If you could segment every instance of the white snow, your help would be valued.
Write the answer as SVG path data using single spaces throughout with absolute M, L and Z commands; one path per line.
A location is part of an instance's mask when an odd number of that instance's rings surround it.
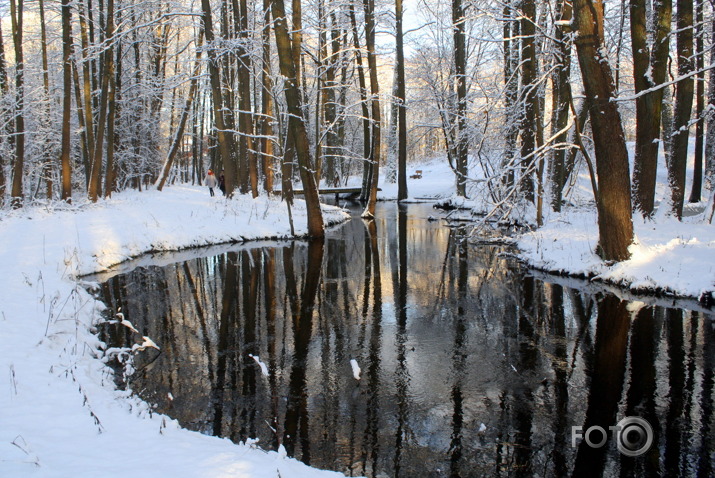
M 74 206 L 48 205 L 0 211 L 0 441 L 0 476 L 47 477 L 90 476 L 115 477 L 277 477 L 339 476 L 333 473 L 316 470 L 286 456 L 285 451 L 267 452 L 249 444 L 241 446 L 226 440 L 181 429 L 174 420 L 152 412 L 150 405 L 115 388 L 112 374 L 101 359 L 105 348 L 90 331 L 105 307 L 86 291 L 82 275 L 106 271 L 124 261 L 150 251 L 169 251 L 256 238 L 285 238 L 291 235 L 284 204 L 275 199 L 240 196 L 228 201 L 219 196 L 210 198 L 205 187 L 171 186 L 162 191 L 124 192 L 92 205 L 76 197 Z M 715 227 L 703 222 L 694 210 L 681 223 L 661 213 L 652 221 L 635 220 L 637 243 L 631 246 L 631 260 L 607 266 L 594 254 L 598 233 L 588 178 L 583 173 L 568 198 L 571 203 L 560 215 L 545 210 L 545 225 L 516 238 L 522 259 L 539 268 L 589 276 L 635 288 L 657 288 L 693 298 L 715 289 Z M 445 161 L 435 161 L 419 167 L 409 166 L 408 175 L 421 168 L 423 178 L 408 180 L 410 200 L 454 197 L 454 176 Z M 296 201 L 293 212 L 297 235 L 306 233 L 304 202 Z M 338 208 L 324 207 L 324 217 L 329 224 L 347 219 L 347 214 Z M 381 183 L 381 199 L 396 198 L 396 185 Z M 163 345 L 136 333 L 136 347 L 159 347 Z M 359 379 L 360 369 L 356 359 L 350 360 L 354 378 Z M 666 184 L 662 162 L 659 168 L 659 184 Z M 462 203 L 466 207 L 482 207 L 472 200 Z M 661 185 L 657 197 L 662 201 L 666 191 Z
M 638 212 L 633 215 L 635 243 L 629 247 L 631 259 L 611 265 L 606 264 L 594 253 L 599 238 L 596 213 L 589 188 L 587 172 L 580 175 L 578 184 L 570 200 L 573 204 L 567 207 L 559 214 L 550 212 L 546 205 L 544 226 L 527 233 L 518 238 L 519 255 L 532 266 L 553 272 L 567 273 L 622 286 L 634 292 L 653 291 L 697 299 L 703 295 L 715 291 L 715 226 L 704 221 L 702 211 L 704 203 L 697 206 L 685 204 L 682 222 L 668 214 L 669 195 L 667 173 L 661 148 L 657 174 L 656 202 L 660 204 L 652 219 L 643 220 Z M 686 201 L 689 194 L 693 165 L 693 142 L 691 138 L 690 153 L 687 171 Z M 629 150 L 632 154 L 633 145 L 629 144 Z M 712 194 L 704 189 L 703 195 Z
M 352 370 L 353 376 L 356 380 L 360 380 L 361 373 L 361 369 L 358 364 L 358 362 L 354 359 L 350 359 L 350 363 Z
M 148 251 L 171 250 L 255 238 L 290 236 L 285 207 L 278 199 L 239 197 L 227 202 L 223 197 L 209 197 L 206 187 L 172 186 L 163 191 L 125 192 L 93 205 L 75 197 L 76 206 L 47 206 L 0 212 L 0 447 L 0 477 L 65 477 L 76 476 L 119 477 L 297 477 L 342 476 L 311 468 L 281 453 L 269 452 L 180 428 L 175 420 L 152 412 L 149 405 L 115 388 L 111 371 L 101 361 L 104 345 L 88 331 L 97 322 L 104 307 L 86 291 L 80 275 L 104 271 L 114 265 Z M 297 234 L 305 234 L 305 203 L 296 201 L 293 213 Z M 334 223 L 348 218 L 342 210 L 327 206 L 324 211 L 326 222 Z M 151 338 L 136 334 L 134 348 L 162 347 Z M 119 314 L 115 319 L 133 330 L 133 326 Z
M 146 336 L 143 336 L 143 341 L 141 345 L 135 343 L 132 349 L 134 351 L 147 349 L 145 348 L 153 348 L 159 350 L 160 350 L 160 347 L 150 338 Z
M 633 290 L 659 290 L 682 296 L 698 298 L 704 293 L 715 291 L 715 228 L 711 225 L 698 222 L 698 217 L 687 218 L 681 223 L 672 218 L 657 218 L 652 221 L 645 221 L 634 215 L 634 225 L 637 242 L 630 246 L 631 259 L 612 265 L 605 264 L 594 252 L 598 239 L 595 211 L 572 211 L 567 218 L 552 219 L 541 228 L 522 236 L 519 242 L 523 257 L 534 266 L 551 271 L 564 271 L 628 287 Z
M 249 354 L 249 357 L 251 357 L 261 369 L 262 375 L 267 377 L 269 376 L 269 372 L 268 368 L 265 363 L 261 361 L 259 356 L 254 356 L 253 354 Z

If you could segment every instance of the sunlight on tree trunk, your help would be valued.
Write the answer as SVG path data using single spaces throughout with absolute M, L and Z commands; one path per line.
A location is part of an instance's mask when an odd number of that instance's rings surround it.
M 592 125 L 598 182 L 598 197 L 599 253 L 604 260 L 621 261 L 630 258 L 628 248 L 633 241 L 633 227 L 631 215 L 631 195 L 628 157 L 620 115 L 613 99 L 614 85 L 609 63 L 603 56 L 603 4 L 601 0 L 575 0 L 574 5 L 574 17 L 578 32 L 575 40 L 586 95 L 589 106 Z
M 678 218 L 682 218 L 685 197 L 687 157 L 688 152 L 689 130 L 694 88 L 694 81 L 691 76 L 676 83 L 676 93 L 673 123 L 672 152 L 667 158 L 668 174 L 669 185 L 671 189 L 671 205 L 673 214 Z M 678 0 L 676 17 L 677 29 L 676 39 L 677 43 L 678 74 L 682 76 L 688 74 L 694 70 L 693 45 L 693 0 Z
M 12 203 L 13 207 L 18 208 L 22 206 L 23 196 L 23 184 L 25 149 L 24 93 L 24 71 L 23 48 L 23 15 L 24 11 L 23 0 L 10 0 L 10 10 L 15 51 L 15 60 L 16 66 L 15 81 L 16 85 L 15 138 L 15 161 L 13 171 L 12 194 Z
M 297 70 L 294 60 L 291 41 L 287 28 L 283 0 L 274 0 L 272 6 L 272 13 L 274 20 L 275 37 L 281 73 L 285 78 L 285 95 L 289 116 L 289 126 L 294 142 L 307 210 L 309 236 L 316 238 L 324 236 L 324 227 L 318 193 L 318 188 L 313 171 L 313 162 L 310 156 L 310 150 L 306 127 L 301 104 L 301 96 L 297 81 Z
M 71 141 L 70 132 L 72 85 L 72 66 L 71 53 L 72 49 L 71 38 L 71 13 L 70 0 L 62 0 L 61 6 L 62 24 L 63 79 L 63 96 L 61 149 L 60 158 L 62 183 L 61 190 L 61 199 L 67 202 L 71 202 L 72 192 L 72 165 L 70 153 Z
M 375 7 L 374 0 L 363 0 L 365 11 L 366 37 L 367 60 L 370 79 L 370 111 L 371 115 L 370 136 L 371 144 L 369 162 L 370 178 L 368 183 L 369 193 L 366 206 L 362 217 L 373 217 L 376 205 L 381 157 L 381 117 L 379 95 L 379 87 L 375 43 Z

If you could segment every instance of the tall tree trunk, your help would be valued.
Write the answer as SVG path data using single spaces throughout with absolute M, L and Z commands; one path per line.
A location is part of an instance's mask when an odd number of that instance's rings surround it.
M 536 138 L 536 129 L 538 105 L 538 90 L 536 82 L 537 65 L 535 36 L 536 32 L 536 8 L 534 0 L 522 0 L 521 7 L 523 14 L 520 21 L 522 74 L 522 82 L 523 114 L 520 126 L 521 134 L 521 168 L 522 172 L 521 189 L 528 201 L 534 202 L 535 198 L 534 173 Z
M 15 54 L 16 73 L 15 80 L 16 84 L 15 127 L 15 161 L 13 169 L 13 179 L 11 195 L 13 207 L 18 208 L 22 205 L 23 193 L 23 184 L 25 144 L 24 103 L 24 70 L 23 47 L 22 43 L 23 39 L 23 0 L 10 0 L 10 8 Z
M 340 42 L 341 31 L 337 21 L 335 13 L 331 12 L 329 16 L 331 25 L 331 35 L 329 45 L 330 52 L 326 59 L 324 98 L 324 120 L 326 128 L 325 135 L 325 162 L 324 175 L 327 183 L 336 186 L 336 166 L 338 155 L 339 142 L 337 130 L 337 104 L 336 97 L 338 90 L 338 83 L 337 79 L 340 50 L 341 47 Z
M 315 169 L 316 180 L 319 185 L 323 177 L 323 148 L 324 138 L 320 131 L 326 131 L 325 118 L 325 108 L 327 93 L 327 89 L 325 85 L 325 76 L 327 52 L 328 49 L 326 35 L 326 23 L 324 11 L 324 0 L 317 0 L 317 40 L 318 44 L 316 49 L 315 68 L 315 92 L 316 92 L 314 104 L 315 112 L 315 143 L 314 147 Z
M 302 8 L 302 0 L 291 0 L 291 6 L 292 14 L 291 16 L 292 30 L 290 34 L 290 38 L 292 50 L 292 56 L 295 68 L 295 77 L 296 83 L 302 92 L 302 65 L 301 63 L 303 39 Z
M 7 66 L 5 56 L 5 52 L 3 36 L 1 26 L 0 29 L 0 93 L 3 99 L 7 96 L 9 86 L 7 72 Z M 4 206 L 4 199 L 7 186 L 7 180 L 5 174 L 5 165 L 6 159 L 0 155 L 0 207 Z M 7 132 L 9 122 L 8 119 L 8 113 L 6 105 L 0 108 L 0 120 L 5 126 L 0 129 L 3 133 Z
M 620 81 L 621 69 L 621 62 L 623 47 L 623 41 L 626 13 L 626 6 L 627 0 L 620 0 L 619 19 L 619 24 L 617 33 L 616 50 L 615 86 L 616 95 L 620 91 L 621 79 Z
M 360 44 L 354 5 L 351 1 L 349 7 L 349 13 L 353 35 L 353 43 L 358 74 L 358 86 L 361 104 L 363 133 L 363 155 L 364 161 L 361 200 L 366 200 L 369 192 L 369 187 L 367 180 L 369 176 L 369 166 L 368 159 L 370 156 L 371 145 L 370 140 L 370 111 L 367 100 L 367 91 L 366 82 Z
M 150 117 L 158 123 L 164 101 L 163 87 L 165 82 L 168 47 L 171 29 L 171 23 L 165 20 L 159 20 L 154 35 L 150 50 L 152 75 L 155 83 L 153 93 L 150 104 Z M 170 7 L 168 3 L 162 9 L 169 10 Z M 159 11 L 157 15 L 162 16 L 165 12 Z
M 271 18 L 270 14 L 271 0 L 263 0 L 264 18 L 262 33 L 263 54 L 261 84 L 262 84 L 261 97 L 261 111 L 260 130 L 261 138 L 260 143 L 264 180 L 264 188 L 267 193 L 273 192 L 273 184 L 274 176 L 272 167 L 273 161 L 273 141 L 271 138 L 273 135 L 272 118 L 273 112 L 273 83 L 271 75 L 270 22 Z
M 575 40 L 586 96 L 589 106 L 592 125 L 598 182 L 597 204 L 599 231 L 599 253 L 604 260 L 622 261 L 629 257 L 628 247 L 633 241 L 633 229 L 631 211 L 630 179 L 628 157 L 621 120 L 614 98 L 613 78 L 607 58 L 603 56 L 605 50 L 603 27 L 603 0 L 575 0 L 573 4 L 575 24 L 577 28 L 577 35 Z
M 704 35 L 706 34 L 703 21 L 703 0 L 697 0 L 696 9 L 696 19 L 697 31 L 695 52 L 696 56 L 696 68 L 698 72 L 696 86 L 696 117 L 697 119 L 695 137 L 695 152 L 693 178 L 689 200 L 690 204 L 700 202 L 702 193 L 703 173 L 704 128 L 704 120 L 703 116 L 705 97 L 704 80 Z
M 211 9 L 209 0 L 202 0 L 202 23 L 207 44 L 206 52 L 208 60 L 209 76 L 212 95 L 213 113 L 221 161 L 225 172 L 225 181 L 226 195 L 232 197 L 236 184 L 236 164 L 233 154 L 236 149 L 232 131 L 227 133 L 224 117 L 224 102 L 221 87 L 219 60 L 217 56 Z
M 182 143 L 185 129 L 194 101 L 195 96 L 198 85 L 199 76 L 201 71 L 201 56 L 203 48 L 203 30 L 201 30 L 197 41 L 196 50 L 196 57 L 188 94 L 177 128 L 159 177 L 156 183 L 157 190 L 162 190 L 168 177 L 175 158 L 179 150 Z
M 375 43 L 376 28 L 375 19 L 375 5 L 374 0 L 363 0 L 365 11 L 366 45 L 367 53 L 368 68 L 370 76 L 370 84 L 371 96 L 370 100 L 371 108 L 371 126 L 370 136 L 371 140 L 370 163 L 371 180 L 369 186 L 369 194 L 367 203 L 364 211 L 362 217 L 373 217 L 375 212 L 379 175 L 381 147 L 381 115 L 379 99 L 379 87 Z
M 396 90 L 397 112 L 398 116 L 397 127 L 397 144 L 398 201 L 408 198 L 406 166 L 407 154 L 406 95 L 406 89 L 404 47 L 403 18 L 403 0 L 395 0 L 396 22 L 396 71 L 397 81 Z
M 71 202 L 72 192 L 72 174 L 70 134 L 71 106 L 72 84 L 72 62 L 71 55 L 72 51 L 71 22 L 71 7 L 70 0 L 62 0 L 61 5 L 62 31 L 63 73 L 63 97 L 62 120 L 61 146 L 60 159 L 62 176 L 61 199 L 67 202 Z
M 349 37 L 349 30 L 347 26 L 346 28 L 342 29 L 342 34 L 340 52 L 341 61 L 340 76 L 340 91 L 338 99 L 337 140 L 340 148 L 344 148 L 346 143 L 346 114 L 347 108 L 346 106 L 348 90 L 350 86 L 348 79 L 348 69 L 350 62 L 349 57 L 350 55 L 348 46 L 350 42 Z M 343 160 L 344 157 L 342 153 L 336 165 L 336 186 L 340 186 L 340 181 L 348 176 L 348 166 L 347 162 Z
M 121 47 L 121 43 L 117 42 L 116 47 L 116 62 L 111 59 L 105 66 L 105 72 L 109 77 L 109 86 L 107 128 L 107 155 L 105 175 L 104 196 L 109 198 L 116 189 L 116 176 L 115 151 L 118 138 L 115 134 L 115 126 L 119 108 L 117 100 L 118 91 L 118 86 L 121 80 L 121 60 L 122 56 Z M 110 57 L 112 56 L 110 51 Z
M 467 57 L 465 33 L 465 18 L 462 0 L 452 0 L 452 22 L 454 46 L 454 56 L 457 102 L 455 140 L 455 154 L 456 191 L 459 196 L 466 197 L 466 185 L 468 170 L 468 142 L 467 119 L 467 92 L 466 73 Z
M 555 30 L 556 50 L 556 68 L 553 75 L 552 112 L 552 133 L 555 137 L 554 141 L 558 144 L 566 144 L 568 137 L 567 130 L 572 93 L 570 84 L 571 66 L 571 42 L 569 36 L 562 26 L 557 25 Z M 565 147 L 559 147 L 553 151 L 551 170 L 551 207 L 556 213 L 561 210 L 562 195 L 566 180 Z M 564 22 L 570 22 L 572 18 L 572 7 L 570 3 L 563 0 L 558 0 L 556 7 L 557 18 Z
M 514 184 L 514 167 L 513 163 L 515 154 L 518 131 L 516 107 L 517 103 L 519 78 L 516 66 L 518 62 L 518 39 L 519 22 L 513 19 L 513 13 L 512 0 L 506 0 L 503 12 L 504 22 L 503 28 L 504 62 L 505 103 L 506 124 L 504 130 L 504 151 L 502 163 L 502 167 L 505 171 L 502 182 L 509 190 Z
M 81 0 L 78 4 L 79 12 L 82 61 L 82 67 L 84 118 L 84 127 L 86 136 L 87 152 L 86 174 L 85 183 L 88 189 L 90 184 L 92 162 L 94 157 L 95 141 L 94 131 L 93 96 L 93 87 L 90 73 L 91 63 L 88 57 L 89 41 L 87 19 L 88 12 L 84 8 Z
M 44 113 L 46 116 L 44 120 L 45 125 L 49 130 L 51 119 L 51 109 L 50 90 L 48 66 L 47 43 L 44 0 L 39 0 L 40 25 L 41 31 L 41 50 L 43 77 L 43 87 L 46 104 Z M 46 187 L 46 196 L 49 201 L 53 198 L 53 176 L 54 172 L 53 163 L 53 153 L 48 146 L 43 153 L 43 171 Z
M 303 102 L 302 71 L 301 59 L 303 30 L 302 23 L 302 5 L 301 0 L 292 0 L 291 5 L 291 9 L 292 13 L 291 20 L 292 29 L 290 34 L 291 50 L 296 71 L 296 75 L 295 79 L 301 100 L 301 106 Z M 290 211 L 290 206 L 293 202 L 293 191 L 294 167 L 296 154 L 295 145 L 295 140 L 292 135 L 292 130 L 288 126 L 286 136 L 283 159 L 281 164 L 282 178 L 282 195 L 287 201 Z
M 274 20 L 275 37 L 281 74 L 285 77 L 285 85 L 284 90 L 289 118 L 288 126 L 293 138 L 293 142 L 297 157 L 307 210 L 308 234 L 312 237 L 323 237 L 325 233 L 316 180 L 313 174 L 313 162 L 310 156 L 310 148 L 305 121 L 303 116 L 301 95 L 297 78 L 297 70 L 295 62 L 295 54 L 287 28 L 285 9 L 283 0 L 274 0 L 272 6 L 272 13 Z
M 631 24 L 631 39 L 634 67 L 634 82 L 636 93 L 647 91 L 661 84 L 665 81 L 669 50 L 669 34 L 671 29 L 672 7 L 672 0 L 659 0 L 654 19 L 654 36 L 653 49 L 649 52 L 645 0 L 630 0 Z M 633 178 L 633 196 L 636 208 L 645 218 L 653 213 L 654 205 L 659 142 L 664 90 L 660 88 L 636 98 L 636 139 Z
M 682 217 L 685 192 L 685 182 L 689 133 L 689 126 L 692 110 L 692 104 L 694 88 L 694 80 L 690 77 L 679 81 L 676 85 L 676 95 L 673 128 L 672 151 L 668 163 L 668 177 L 671 190 L 672 211 L 678 219 Z M 693 0 L 678 0 L 676 19 L 677 30 L 678 74 L 682 76 L 691 73 L 694 67 L 693 52 Z
M 711 69 L 709 73 L 709 79 L 707 105 L 708 113 L 706 119 L 706 130 L 705 153 L 704 162 L 705 160 L 705 183 L 707 188 L 712 190 L 714 181 L 715 171 L 715 69 Z M 710 63 L 715 63 L 715 49 L 711 49 L 710 54 Z M 715 31 L 715 14 L 711 22 L 711 31 Z
M 113 23 L 114 7 L 114 0 L 107 0 L 107 13 L 106 40 L 108 45 L 102 53 L 103 61 L 105 68 L 102 75 L 100 96 L 99 111 L 96 140 L 94 148 L 94 155 L 92 159 L 88 196 L 92 202 L 96 202 L 101 194 L 101 183 L 102 157 L 105 132 L 107 124 L 108 105 L 110 93 L 110 78 L 114 73 L 114 63 L 112 42 L 114 41 Z M 113 141 L 110 137 L 108 141 Z
M 238 170 L 242 172 L 240 181 L 243 193 L 248 192 L 249 183 L 253 198 L 258 197 L 258 172 L 253 143 L 254 136 L 251 109 L 251 58 L 246 47 L 249 38 L 248 15 L 248 9 L 246 0 L 233 0 L 235 15 L 238 15 L 237 29 L 239 33 L 238 66 L 239 94 L 239 125 L 241 133 L 239 147 L 239 161 L 243 164 Z
M 83 169 L 84 169 L 85 185 L 87 184 L 90 173 L 90 160 L 87 134 L 88 132 L 85 126 L 85 111 L 82 99 L 82 87 L 79 78 L 78 67 L 76 62 L 72 59 L 72 76 L 74 88 L 74 92 L 76 107 L 76 111 L 78 119 L 78 123 L 80 130 L 80 134 L 82 161 Z

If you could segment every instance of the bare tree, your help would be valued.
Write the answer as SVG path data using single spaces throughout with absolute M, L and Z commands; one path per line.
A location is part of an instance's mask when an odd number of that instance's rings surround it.
M 51 126 L 51 111 L 50 86 L 47 47 L 47 39 L 44 0 L 39 0 L 38 4 L 39 6 L 41 37 L 41 52 L 44 100 L 45 104 L 44 112 L 45 116 L 43 122 L 49 130 Z M 53 163 L 53 154 L 49 149 L 45 148 L 43 155 L 43 173 L 46 186 L 46 196 L 49 201 L 53 196 L 53 176 L 54 172 Z
M 503 179 L 503 185 L 510 189 L 514 182 L 514 171 L 511 165 L 515 156 L 518 133 L 516 108 L 517 104 L 519 79 L 517 67 L 518 63 L 518 50 L 519 22 L 513 19 L 514 10 L 512 6 L 513 0 L 507 0 L 504 5 L 503 14 L 504 21 L 503 26 L 503 46 L 504 50 L 503 61 L 503 68 L 505 88 L 504 99 L 504 151 L 500 169 L 506 170 Z
M 669 35 L 671 28 L 672 6 L 671 0 L 658 0 L 655 12 L 652 50 L 649 46 L 645 0 L 631 0 L 630 6 L 631 20 L 631 38 L 634 68 L 634 84 L 637 93 L 645 93 L 636 99 L 636 138 L 633 179 L 635 208 L 644 216 L 652 215 L 654 205 L 658 152 L 662 110 L 664 89 L 656 87 L 665 81 L 669 50 Z
M 379 97 L 379 86 L 375 42 L 376 29 L 374 0 L 363 0 L 365 15 L 366 50 L 370 83 L 370 107 L 371 119 L 370 136 L 371 146 L 369 160 L 369 194 L 363 217 L 372 217 L 375 212 L 381 156 L 381 117 Z
M 198 87 L 199 76 L 201 71 L 201 61 L 203 41 L 203 32 L 201 31 L 198 38 L 196 48 L 196 58 L 187 98 L 167 156 L 156 184 L 158 191 L 162 190 L 168 177 L 175 158 L 183 140 L 185 128 L 192 108 Z
M 253 143 L 253 123 L 251 111 L 251 85 L 250 81 L 251 59 L 248 53 L 247 44 L 249 32 L 248 21 L 248 8 L 246 0 L 233 0 L 234 17 L 239 35 L 238 62 L 239 102 L 239 125 L 240 129 L 239 144 L 239 167 L 242 192 L 246 192 L 244 188 L 249 184 L 254 198 L 258 196 L 258 178 L 257 165 Z
M 7 66 L 5 56 L 4 40 L 3 39 L 2 29 L 0 27 L 0 89 L 1 99 L 5 101 L 8 94 L 8 89 L 9 85 L 7 73 Z M 3 206 L 5 194 L 7 186 L 7 182 L 5 174 L 5 161 L 6 159 L 3 154 L 0 154 L 0 207 Z M 0 121 L 4 124 L 9 123 L 7 119 L 8 113 L 6 106 L 2 105 L 0 108 Z M 2 131 L 6 130 L 7 126 L 3 126 Z
M 225 185 L 227 197 L 232 195 L 236 185 L 236 164 L 233 153 L 236 149 L 233 133 L 227 130 L 224 113 L 224 101 L 222 91 L 218 57 L 216 51 L 217 45 L 213 30 L 213 21 L 209 0 L 202 0 L 202 24 L 207 44 L 207 53 L 210 82 L 212 95 L 213 113 L 220 154 L 225 173 Z
M 12 196 L 12 203 L 13 207 L 18 208 L 22 206 L 23 192 L 23 182 L 25 151 L 24 91 L 24 69 L 23 46 L 23 13 L 24 11 L 23 0 L 10 0 L 10 8 L 15 56 L 16 109 L 15 114 L 15 160 L 13 169 Z
M 704 19 L 704 0 L 697 0 L 696 7 L 696 17 L 695 21 L 696 29 L 696 43 L 695 47 L 697 76 L 696 85 L 696 120 L 697 118 L 695 137 L 694 167 L 692 185 L 689 200 L 690 204 L 700 202 L 702 194 L 703 174 L 704 130 L 704 120 L 703 115 L 705 104 L 705 83 L 704 60 L 705 51 L 704 48 L 704 37 L 706 33 Z
M 456 179 L 456 190 L 458 195 L 466 198 L 466 185 L 468 173 L 468 167 L 467 163 L 468 155 L 467 112 L 467 80 L 466 75 L 467 57 L 465 31 L 465 24 L 466 20 L 462 0 L 452 0 L 452 15 L 454 46 L 454 61 L 456 88 L 456 107 L 455 150 L 454 154 Z
M 536 31 L 536 6 L 534 0 L 522 0 L 521 5 L 522 14 L 520 24 L 521 46 L 521 76 L 524 101 L 523 114 L 520 126 L 521 136 L 521 148 L 522 168 L 521 188 L 527 200 L 531 202 L 535 201 L 535 192 L 533 176 L 533 172 L 535 161 L 538 103 L 536 43 L 535 39 Z
M 88 56 L 89 46 L 88 22 L 89 8 L 85 6 L 81 0 L 78 4 L 79 12 L 80 32 L 82 63 L 82 95 L 81 102 L 83 106 L 84 126 L 84 131 L 86 143 L 86 152 L 85 173 L 86 183 L 88 186 L 91 173 L 91 164 L 94 159 L 95 139 L 94 132 L 93 95 L 92 93 L 93 89 L 90 72 L 91 62 Z M 80 98 L 78 95 L 78 105 Z
M 633 241 L 633 229 L 631 213 L 631 198 L 629 166 L 624 134 L 619 113 L 614 98 L 614 86 L 610 66 L 604 54 L 603 0 L 574 0 L 574 16 L 577 33 L 575 40 L 585 92 L 589 106 L 596 159 L 598 190 L 596 195 L 599 230 L 599 253 L 604 260 L 622 261 L 630 256 L 628 248 Z
M 406 110 L 406 90 L 404 47 L 403 16 L 403 0 L 395 0 L 396 28 L 396 84 L 397 120 L 397 152 L 398 200 L 406 199 L 408 197 L 406 168 L 407 152 L 407 133 Z
M 673 122 L 672 153 L 666 156 L 669 183 L 671 190 L 672 211 L 678 218 L 682 217 L 685 193 L 685 181 L 690 121 L 694 88 L 694 81 L 692 76 L 687 76 L 676 83 L 675 108 Z M 677 0 L 677 7 L 676 22 L 677 28 L 678 74 L 683 77 L 694 71 L 693 44 L 693 0 Z
M 570 103 L 573 101 L 570 81 L 571 71 L 571 49 L 572 45 L 567 31 L 565 31 L 564 23 L 569 23 L 572 19 L 572 7 L 570 3 L 562 0 L 558 0 L 556 6 L 556 15 L 559 21 L 555 28 L 555 69 L 552 76 L 553 82 L 552 105 L 552 133 L 557 144 L 567 144 Z M 563 147 L 559 147 L 553 150 L 551 168 L 551 205 L 553 210 L 557 212 L 561 210 L 562 194 L 566 181 L 567 172 L 565 158 L 567 150 Z
M 310 149 L 305 121 L 302 110 L 302 101 L 297 79 L 297 71 L 291 39 L 288 33 L 285 10 L 283 0 L 274 0 L 272 6 L 272 13 L 274 20 L 274 26 L 275 38 L 281 73 L 285 78 L 285 85 L 284 89 L 289 118 L 288 125 L 297 156 L 307 209 L 308 231 L 309 237 L 324 237 L 324 226 L 320 206 L 317 183 L 313 171 L 314 166 L 310 153 Z
M 264 181 L 264 190 L 270 194 L 273 189 L 273 181 L 274 177 L 272 164 L 273 162 L 273 128 L 272 124 L 273 118 L 273 81 L 271 75 L 270 21 L 270 0 L 263 0 L 263 11 L 264 13 L 262 33 L 262 45 L 263 49 L 261 79 L 261 116 L 259 121 L 261 138 L 260 141 L 260 150 L 262 157 L 262 165 Z
M 60 159 L 62 176 L 61 199 L 67 202 L 71 202 L 72 192 L 72 163 L 70 154 L 71 140 L 70 134 L 72 83 L 72 65 L 71 54 L 72 50 L 71 23 L 71 9 L 70 0 L 62 0 L 61 5 L 62 25 L 63 81 L 62 133 Z
M 110 77 L 114 75 L 114 51 L 111 45 L 114 39 L 114 0 L 107 0 L 107 13 L 106 36 L 108 44 L 107 48 L 102 52 L 103 62 L 106 66 L 101 79 L 101 85 L 99 105 L 99 111 L 97 123 L 97 132 L 95 140 L 94 153 L 91 164 L 91 170 L 88 188 L 88 196 L 91 201 L 96 202 L 101 194 L 101 178 L 104 138 L 107 125 L 107 119 L 108 105 L 110 93 Z
M 353 38 L 353 43 L 355 54 L 355 58 L 358 75 L 358 86 L 362 115 L 362 125 L 363 147 L 362 155 L 365 160 L 369 158 L 371 153 L 370 112 L 367 99 L 367 90 L 365 74 L 356 18 L 354 3 L 350 1 L 349 6 L 349 13 Z M 361 200 L 367 199 L 369 188 L 368 180 L 369 178 L 369 164 L 365 161 L 363 170 L 362 189 Z

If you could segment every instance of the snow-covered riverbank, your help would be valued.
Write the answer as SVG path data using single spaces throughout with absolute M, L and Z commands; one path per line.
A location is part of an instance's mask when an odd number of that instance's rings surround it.
M 638 213 L 633 216 L 636 242 L 630 247 L 631 256 L 629 260 L 611 265 L 605 264 L 595 253 L 599 238 L 596 213 L 588 172 L 584 170 L 578 175 L 574 184 L 569 187 L 565 205 L 560 213 L 551 212 L 547 200 L 544 205 L 544 225 L 514 237 L 520 259 L 533 268 L 558 274 L 582 277 L 619 286 L 634 292 L 653 293 L 699 299 L 707 303 L 715 292 L 715 226 L 703 220 L 704 204 L 686 205 L 682 222 L 667 214 L 667 205 L 659 209 L 652 219 L 643 220 Z M 436 197 L 446 198 L 455 205 L 478 212 L 489 212 L 489 206 L 479 202 L 478 197 L 466 201 L 462 198 L 450 198 L 447 187 L 455 177 L 445 162 L 428 164 L 431 186 L 423 187 L 424 179 L 410 182 L 410 197 L 421 197 L 433 192 Z M 667 186 L 667 171 L 661 154 L 658 172 L 657 202 L 663 202 L 669 193 Z M 511 218 L 522 224 L 536 224 L 533 206 L 524 210 L 515 209 Z M 393 185 L 383 186 L 388 197 L 396 197 Z M 688 180 L 692 179 L 693 159 L 691 155 L 688 165 Z
M 261 238 L 282 238 L 291 236 L 284 202 L 275 199 L 240 196 L 230 201 L 209 195 L 205 187 L 173 186 L 162 191 L 125 192 L 95 204 L 77 200 L 78 206 L 47 206 L 0 212 L 0 368 L 4 370 L 0 396 L 0 476 L 68 477 L 73 476 L 277 477 L 332 476 L 277 453 L 183 430 L 174 421 L 151 412 L 148 405 L 115 388 L 111 373 L 100 360 L 103 346 L 90 331 L 104 307 L 86 291 L 82 275 L 105 271 L 113 266 L 150 251 L 167 251 Z M 598 237 L 595 212 L 589 198 L 588 179 L 582 177 L 562 214 L 547 212 L 544 226 L 516 237 L 521 259 L 539 269 L 600 279 L 637 290 L 656 290 L 696 298 L 715 289 L 715 228 L 694 214 L 681 222 L 661 214 L 651 221 L 635 220 L 637 243 L 632 246 L 632 259 L 613 265 L 603 264 L 594 252 Z M 409 180 L 410 199 L 445 198 L 453 194 L 454 176 L 446 163 L 438 161 L 422 166 L 422 178 Z M 298 235 L 305 232 L 305 212 L 299 200 L 292 211 Z M 334 223 L 346 220 L 348 214 L 337 208 L 325 207 L 325 222 Z M 381 199 L 395 199 L 396 186 L 382 183 Z
M 715 226 L 701 222 L 699 215 L 687 218 L 680 222 L 671 217 L 661 217 L 646 221 L 634 216 L 636 241 L 630 248 L 631 256 L 629 260 L 610 265 L 603 262 L 594 252 L 599 239 L 595 210 L 574 210 L 558 217 L 554 216 L 542 227 L 519 237 L 517 244 L 520 251 L 519 256 L 532 267 L 556 273 L 587 277 L 591 279 L 621 286 L 635 292 L 654 293 L 693 298 L 708 302 L 715 291 Z
M 183 249 L 211 244 L 291 235 L 284 204 L 277 199 L 238 197 L 231 201 L 209 196 L 205 187 L 175 186 L 160 192 L 125 192 L 108 201 L 64 208 L 34 207 L 16 211 L 3 211 L 0 217 L 0 366 L 3 372 L 0 399 L 0 476 L 13 477 L 127 476 L 140 477 L 172 476 L 177 477 L 293 477 L 336 476 L 328 472 L 321 472 L 280 454 L 181 429 L 176 422 L 151 412 L 148 405 L 115 388 L 111 373 L 100 360 L 103 346 L 88 330 L 99 319 L 102 307 L 75 278 L 85 274 L 103 271 L 115 264 L 149 251 Z M 297 233 L 305 233 L 305 212 L 298 200 L 293 210 Z M 325 222 L 336 223 L 348 218 L 339 208 L 325 207 Z

